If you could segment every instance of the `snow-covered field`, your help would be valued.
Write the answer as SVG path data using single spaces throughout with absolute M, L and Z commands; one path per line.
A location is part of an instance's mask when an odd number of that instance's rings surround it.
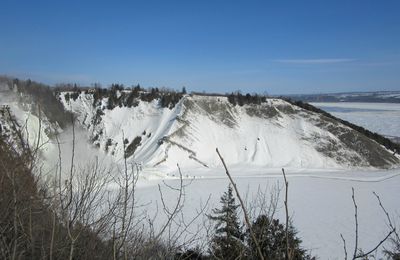
M 378 193 L 390 215 L 400 222 L 400 210 L 398 198 L 400 183 L 400 169 L 381 171 L 305 170 L 293 169 L 286 169 L 289 185 L 289 210 L 295 226 L 298 230 L 304 246 L 321 259 L 344 259 L 343 246 L 340 233 L 346 238 L 348 250 L 353 250 L 354 242 L 354 209 L 351 195 L 353 186 L 359 211 L 359 246 L 365 251 L 372 249 L 387 233 L 388 229 L 385 216 L 372 192 Z M 197 176 L 186 189 L 186 198 L 183 212 L 187 220 L 191 219 L 211 195 L 208 209 L 210 213 L 211 208 L 219 207 L 219 199 L 223 192 L 227 190 L 228 181 L 222 167 L 208 170 L 192 169 L 183 170 L 183 176 L 190 175 L 185 182 L 189 182 L 190 176 Z M 272 191 L 276 185 L 283 189 L 283 177 L 280 169 L 250 169 L 235 167 L 231 171 L 242 195 L 248 197 L 250 202 L 259 189 Z M 155 213 L 158 204 L 158 211 L 161 205 L 157 184 L 161 184 L 162 180 L 152 180 L 139 183 L 138 195 L 142 203 L 151 203 L 148 207 L 150 213 Z M 282 189 L 280 196 L 277 217 L 284 221 L 285 212 L 283 207 L 284 193 Z M 164 189 L 165 200 L 171 203 L 176 202 L 177 194 L 169 189 Z M 179 181 L 169 179 L 165 182 L 174 187 L 179 186 Z M 193 226 L 189 231 L 195 232 L 198 226 Z M 381 255 L 381 251 L 377 251 L 377 256 Z M 196 221 L 201 224 L 201 218 Z
M 371 131 L 388 136 L 400 137 L 400 103 L 362 103 L 338 102 L 334 103 L 323 102 L 319 103 L 313 103 L 311 104 L 326 111 L 337 117 L 353 123 L 362 126 Z

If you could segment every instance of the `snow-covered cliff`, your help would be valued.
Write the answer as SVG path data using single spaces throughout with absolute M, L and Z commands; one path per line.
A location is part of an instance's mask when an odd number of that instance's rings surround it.
M 157 99 L 150 102 L 138 100 L 136 106 L 117 106 L 111 109 L 107 108 L 107 96 L 94 105 L 93 94 L 83 92 L 75 99 L 65 100 L 65 93 L 60 93 L 60 98 L 65 108 L 76 114 L 79 124 L 87 130 L 95 147 L 119 161 L 123 159 L 125 150 L 129 161 L 133 161 L 147 167 L 154 167 L 166 170 L 175 169 L 178 162 L 182 167 L 213 167 L 220 164 L 214 148 L 219 147 L 229 165 L 244 165 L 262 167 L 331 168 L 370 167 L 389 168 L 399 163 L 399 159 L 383 147 L 359 133 L 333 120 L 290 104 L 280 99 L 267 99 L 263 104 L 247 104 L 243 106 L 233 105 L 223 96 L 186 95 L 172 108 L 161 107 Z

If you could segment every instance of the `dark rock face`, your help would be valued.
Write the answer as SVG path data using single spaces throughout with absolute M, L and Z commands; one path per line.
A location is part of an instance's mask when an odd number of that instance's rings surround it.
M 348 159 L 356 166 L 363 166 L 367 164 L 373 167 L 382 168 L 387 168 L 391 165 L 400 163 L 399 159 L 381 145 L 362 134 L 354 130 L 344 126 L 328 118 L 322 116 L 319 124 L 321 128 L 327 130 L 335 136 L 341 141 L 341 145 L 337 144 L 332 146 L 327 149 L 321 149 L 321 152 L 327 154 L 335 150 L 340 153 L 339 149 L 343 146 L 342 148 L 346 148 L 354 151 L 355 155 Z

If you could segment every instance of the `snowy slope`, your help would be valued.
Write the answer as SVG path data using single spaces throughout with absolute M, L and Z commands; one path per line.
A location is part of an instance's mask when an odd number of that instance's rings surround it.
M 82 161 L 89 160 L 95 155 L 119 163 L 123 162 L 125 150 L 129 162 L 135 162 L 155 174 L 164 176 L 175 170 L 178 163 L 185 168 L 214 168 L 220 163 L 214 149 L 218 147 L 230 165 L 239 167 L 274 168 L 285 167 L 307 169 L 339 169 L 372 167 L 377 168 L 392 168 L 399 165 L 399 157 L 361 134 L 333 120 L 290 104 L 280 99 L 269 99 L 261 104 L 233 105 L 223 96 L 186 95 L 172 108 L 162 108 L 157 98 L 150 102 L 139 100 L 135 106 L 116 106 L 112 109 L 107 108 L 108 97 L 105 97 L 94 105 L 93 94 L 83 92 L 75 99 L 65 100 L 65 92 L 58 95 L 66 110 L 74 112 L 78 123 L 76 125 L 77 142 L 82 147 Z M 58 160 L 55 140 L 51 137 L 55 131 L 65 133 L 60 137 L 65 144 L 71 143 L 70 129 L 59 129 L 57 125 L 50 124 L 42 112 L 40 120 L 33 104 L 20 104 L 17 94 L 11 91 L 3 91 L 2 104 L 10 107 L 12 112 L 22 127 L 25 123 L 29 133 L 30 144 L 35 145 L 39 129 L 44 156 L 54 164 Z M 65 148 L 65 155 L 70 149 L 70 145 Z M 4 115 L 1 119 L 6 125 Z
M 116 161 L 121 161 L 128 145 L 138 138 L 140 142 L 135 151 L 128 159 L 149 168 L 156 168 L 164 172 L 175 170 L 177 162 L 183 167 L 193 168 L 212 167 L 220 164 L 215 152 L 217 146 L 224 154 L 231 165 L 250 165 L 254 167 L 332 168 L 371 167 L 389 168 L 399 163 L 399 158 L 394 156 L 381 146 L 347 127 L 338 124 L 316 114 L 291 105 L 281 99 L 269 99 L 261 105 L 234 106 L 228 102 L 226 97 L 186 95 L 173 109 L 161 108 L 157 99 L 150 102 L 140 101 L 136 107 L 116 107 L 110 110 L 106 108 L 107 98 L 103 98 L 100 105 L 93 107 L 93 95 L 81 93 L 76 100 L 69 99 L 68 103 L 62 93 L 60 97 L 66 109 L 75 113 L 80 124 L 88 130 L 95 146 L 105 153 L 114 157 Z
M 32 149 L 39 148 L 43 154 L 50 149 L 48 145 L 51 141 L 49 137 L 51 132 L 55 131 L 56 126 L 52 125 L 44 114 L 32 112 L 37 108 L 34 104 L 26 104 L 19 102 L 19 95 L 15 92 L 10 90 L 3 85 L 0 89 L 0 133 L 7 137 L 8 141 L 13 142 L 17 138 L 22 138 Z M 21 142 L 15 142 L 16 145 Z M 14 147 L 18 150 L 20 148 Z M 16 131 L 20 132 L 20 135 Z
M 323 102 L 321 103 L 313 103 L 311 104 L 326 111 L 337 117 L 353 123 L 360 126 L 364 127 L 369 130 L 390 137 L 395 137 L 400 138 L 400 103 L 362 103 L 340 102 Z

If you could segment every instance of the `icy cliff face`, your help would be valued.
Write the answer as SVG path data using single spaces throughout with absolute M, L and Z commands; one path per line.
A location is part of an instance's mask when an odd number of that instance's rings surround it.
M 60 99 L 66 109 L 71 111 L 76 115 L 78 123 L 88 132 L 90 141 L 99 151 L 113 157 L 115 161 L 122 161 L 125 153 L 129 160 L 139 163 L 146 167 L 154 167 L 165 170 L 176 169 L 177 162 L 183 167 L 213 167 L 220 164 L 214 148 L 218 147 L 229 165 L 244 165 L 262 167 L 331 168 L 368 167 L 389 168 L 399 164 L 399 158 L 380 145 L 357 132 L 333 120 L 316 113 L 311 112 L 292 105 L 280 99 L 269 99 L 260 105 L 252 104 L 241 106 L 234 106 L 224 96 L 210 96 L 186 95 L 172 108 L 162 108 L 157 99 L 149 102 L 139 100 L 134 107 L 117 106 L 112 109 L 107 108 L 107 97 L 95 103 L 91 93 L 82 93 L 75 99 L 66 100 L 65 93 L 60 93 Z

